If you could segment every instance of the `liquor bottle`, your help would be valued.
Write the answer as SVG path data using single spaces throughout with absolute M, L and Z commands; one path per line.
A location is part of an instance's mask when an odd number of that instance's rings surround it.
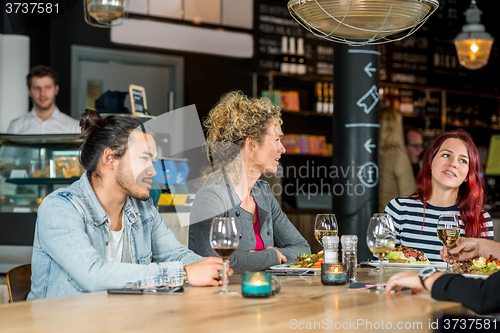
M 297 74 L 302 75 L 303 75 L 307 73 L 307 66 L 305 62 L 304 51 L 304 39 L 302 38 L 298 38 L 297 41 Z
M 329 86 L 329 108 L 328 110 L 330 114 L 333 114 L 334 110 L 334 106 L 333 87 L 333 83 L 330 83 Z
M 317 82 L 316 87 L 316 94 L 317 98 L 316 107 L 316 112 L 321 113 L 323 112 L 323 107 L 322 88 L 322 84 L 321 82 Z
M 282 55 L 280 66 L 280 71 L 283 73 L 289 73 L 289 63 L 288 44 L 288 40 L 287 36 L 282 36 L 281 51 L 281 57 Z
M 297 74 L 297 64 L 296 45 L 296 41 L 294 37 L 290 37 L 289 40 L 289 56 L 290 54 L 289 73 L 292 74 Z
M 330 100 L 329 99 L 328 82 L 324 82 L 323 85 L 323 113 L 328 113 L 329 111 L 329 104 Z

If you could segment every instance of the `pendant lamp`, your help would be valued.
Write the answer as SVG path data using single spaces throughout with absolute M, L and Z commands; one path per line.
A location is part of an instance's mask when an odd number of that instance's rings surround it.
M 454 40 L 455 45 L 460 64 L 468 69 L 472 70 L 482 68 L 487 64 L 494 39 L 485 29 L 484 25 L 480 24 L 480 16 L 482 12 L 477 6 L 475 0 L 472 0 L 470 7 L 465 11 L 466 23 L 462 28 L 462 32 L 460 32 Z
M 109 28 L 112 26 L 121 24 L 126 16 L 126 8 L 128 4 L 128 0 L 83 0 L 84 12 L 84 18 L 86 23 L 94 27 Z
M 319 37 L 338 42 L 357 46 L 386 43 L 405 38 L 420 28 L 434 11 L 438 8 L 439 4 L 437 0 L 289 0 L 287 7 L 292 17 L 310 32 Z

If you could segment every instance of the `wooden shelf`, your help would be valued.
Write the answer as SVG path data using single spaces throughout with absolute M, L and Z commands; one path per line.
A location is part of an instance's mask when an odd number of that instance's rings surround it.
M 308 111 L 304 110 L 298 111 L 292 111 L 282 110 L 283 115 L 295 115 L 305 117 L 331 117 L 334 115 L 330 113 L 320 113 L 313 111 Z
M 304 75 L 295 74 L 283 73 L 279 71 L 269 71 L 261 74 L 267 77 L 283 77 L 300 80 L 303 81 L 308 81 L 312 82 L 321 81 L 333 82 L 333 76 L 327 76 L 311 74 L 302 74 Z
M 441 115 L 439 114 L 421 115 L 417 114 L 405 113 L 401 113 L 402 116 L 408 118 L 420 118 L 427 119 L 440 119 L 441 117 Z

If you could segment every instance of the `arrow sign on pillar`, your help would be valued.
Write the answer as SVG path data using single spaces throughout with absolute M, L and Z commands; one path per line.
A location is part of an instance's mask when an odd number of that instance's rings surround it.
M 372 62 L 369 62 L 364 68 L 364 70 L 369 77 L 371 77 L 374 75 L 370 72 L 376 72 L 377 69 L 373 67 L 370 66 L 372 66 Z
M 372 151 L 372 148 L 375 148 L 376 146 L 376 145 L 371 143 L 372 141 L 371 137 L 370 139 L 369 139 L 365 142 L 364 147 L 371 155 Z

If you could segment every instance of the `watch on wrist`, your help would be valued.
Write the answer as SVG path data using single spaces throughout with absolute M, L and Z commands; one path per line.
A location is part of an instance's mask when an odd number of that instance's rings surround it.
M 183 263 L 183 283 L 184 285 L 188 284 L 188 280 L 186 267 Z
M 421 269 L 419 272 L 419 277 L 423 287 L 424 287 L 424 289 L 428 290 L 424 283 L 425 280 L 434 273 L 438 271 L 436 267 L 428 267 Z

